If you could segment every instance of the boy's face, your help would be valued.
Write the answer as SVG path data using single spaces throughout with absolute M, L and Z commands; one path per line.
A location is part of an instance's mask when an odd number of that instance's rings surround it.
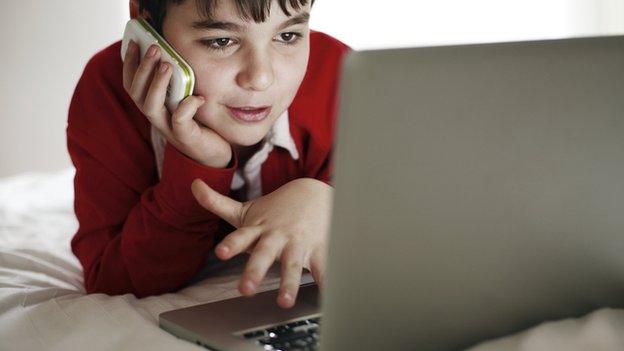
M 310 8 L 309 4 L 296 11 L 289 7 L 290 17 L 285 15 L 275 0 L 271 5 L 271 11 L 265 22 L 255 23 L 252 19 L 245 21 L 241 19 L 233 0 L 218 0 L 212 12 L 212 22 L 230 22 L 237 26 L 226 25 L 194 26 L 193 23 L 203 21 L 193 0 L 186 0 L 181 5 L 169 5 L 162 27 L 164 37 L 191 66 L 195 74 L 194 95 L 201 95 L 207 100 L 197 112 L 195 119 L 216 132 L 231 144 L 242 146 L 254 145 L 264 137 L 276 120 L 290 105 L 305 74 L 309 55 L 309 29 L 307 20 L 283 27 L 285 22 L 301 15 L 309 14 Z M 230 107 L 255 107 L 270 106 L 270 113 L 264 120 L 254 122 L 242 121 L 233 117 Z M 300 37 L 291 33 L 300 33 Z

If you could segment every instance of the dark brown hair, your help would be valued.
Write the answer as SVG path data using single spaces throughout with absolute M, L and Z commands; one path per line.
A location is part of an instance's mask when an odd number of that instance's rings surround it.
M 264 22 L 269 15 L 272 0 L 234 0 L 241 20 L 252 20 L 257 23 Z M 158 32 L 162 34 L 162 25 L 166 14 L 167 6 L 170 4 L 181 5 L 185 0 L 139 0 L 139 14 L 146 10 L 150 15 L 149 22 Z M 219 0 L 195 0 L 196 6 L 199 10 L 201 16 L 208 19 L 212 18 L 212 12 Z M 307 5 L 308 2 L 314 3 L 314 0 L 277 0 L 282 11 L 289 17 L 288 6 L 296 10 Z

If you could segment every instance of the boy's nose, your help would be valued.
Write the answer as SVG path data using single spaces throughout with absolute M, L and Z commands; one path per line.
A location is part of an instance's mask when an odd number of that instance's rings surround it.
M 237 80 L 238 85 L 247 90 L 263 91 L 269 88 L 274 83 L 274 75 L 273 68 L 270 56 L 267 54 L 256 52 L 251 52 L 245 59 L 242 70 L 238 73 Z

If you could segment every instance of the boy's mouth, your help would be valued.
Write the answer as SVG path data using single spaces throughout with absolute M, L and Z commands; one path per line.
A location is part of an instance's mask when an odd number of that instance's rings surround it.
M 269 115 L 271 110 L 271 106 L 260 106 L 256 107 L 252 106 L 247 106 L 235 107 L 226 105 L 229 111 L 231 116 L 236 119 L 243 122 L 250 122 L 254 123 L 259 122 L 265 119 Z

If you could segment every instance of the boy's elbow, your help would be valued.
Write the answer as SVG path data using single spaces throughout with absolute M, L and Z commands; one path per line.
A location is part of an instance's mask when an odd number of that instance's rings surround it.
M 84 286 L 86 294 L 95 294 L 100 293 L 112 296 L 131 294 L 140 299 L 146 297 L 160 295 L 177 291 L 185 286 L 175 287 L 160 285 L 149 285 L 138 287 L 133 284 L 127 277 L 105 277 L 97 271 L 92 271 L 89 273 L 85 273 L 84 280 Z
M 160 294 L 159 292 L 152 288 L 142 289 L 138 289 L 127 280 L 120 277 L 116 278 L 104 277 L 97 271 L 92 271 L 88 273 L 85 271 L 84 278 L 84 286 L 86 294 L 96 294 L 100 293 L 112 296 L 129 294 L 133 294 L 136 298 L 141 298 Z

